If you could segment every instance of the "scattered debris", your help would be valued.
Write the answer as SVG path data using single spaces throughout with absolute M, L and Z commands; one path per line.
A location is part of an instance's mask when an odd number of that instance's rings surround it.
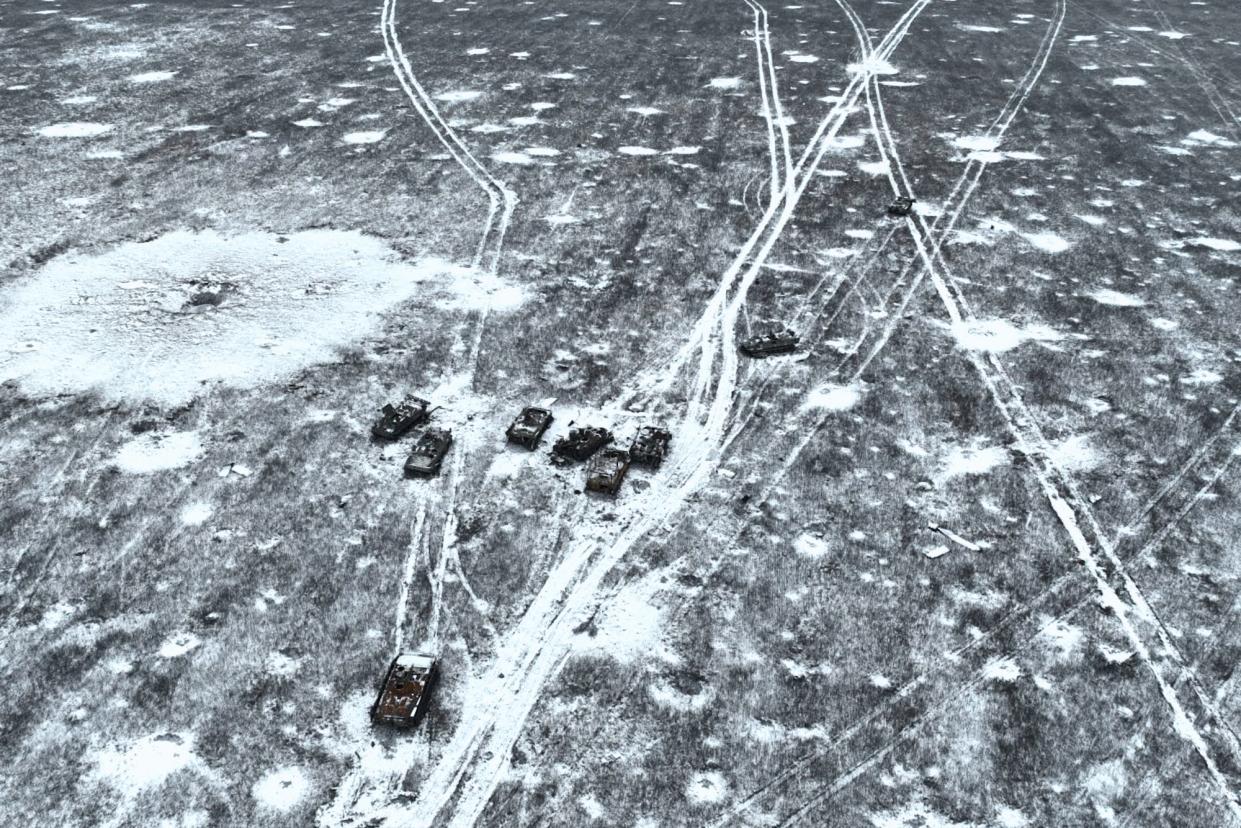
M 416 396 L 407 396 L 399 405 L 386 404 L 382 409 L 382 418 L 372 427 L 372 433 L 375 438 L 382 440 L 396 440 L 427 419 L 429 402 Z
M 438 474 L 443 460 L 453 442 L 451 431 L 446 429 L 429 428 L 418 437 L 409 456 L 404 465 L 406 475 L 431 476 Z
M 635 463 L 657 468 L 661 465 L 668 452 L 672 434 L 668 430 L 657 426 L 641 426 L 629 450 L 630 459 Z
M 614 495 L 618 492 L 630 464 L 630 454 L 626 450 L 609 447 L 591 459 L 587 469 L 586 486 L 588 490 Z
M 389 667 L 378 695 L 370 713 L 373 723 L 393 725 L 399 727 L 411 727 L 417 724 L 426 711 L 430 690 L 438 675 L 437 660 L 429 654 L 401 653 L 393 660 Z
M 581 428 L 572 429 L 567 435 L 557 440 L 553 446 L 553 461 L 563 463 L 573 461 L 581 462 L 588 459 L 604 446 L 612 442 L 614 437 L 611 431 L 600 427 L 586 426 Z
M 536 407 L 525 407 L 505 432 L 508 441 L 532 450 L 536 449 L 543 435 L 553 420 L 552 412 L 548 409 Z
M 785 328 L 750 337 L 742 341 L 740 345 L 740 351 L 747 356 L 754 358 L 761 358 L 773 355 L 789 353 L 795 350 L 800 340 L 799 336 L 790 329 Z

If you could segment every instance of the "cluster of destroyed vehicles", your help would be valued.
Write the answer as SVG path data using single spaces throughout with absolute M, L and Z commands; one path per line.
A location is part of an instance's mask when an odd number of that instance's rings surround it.
M 573 428 L 552 445 L 552 461 L 559 465 L 586 461 L 586 490 L 616 495 L 632 463 L 658 468 L 668 453 L 672 433 L 660 426 L 641 426 L 628 451 L 612 446 L 614 435 L 604 427 L 588 426 Z M 431 654 L 401 653 L 391 662 L 371 711 L 373 723 L 412 728 L 426 712 L 428 694 L 438 675 L 437 659 Z M 431 412 L 427 401 L 412 395 L 396 406 L 384 405 L 383 416 L 372 429 L 375 438 L 394 441 L 428 419 Z M 405 465 L 406 474 L 422 476 L 436 475 L 453 441 L 450 430 L 429 428 L 421 432 Z M 507 442 L 535 451 L 553 420 L 553 413 L 544 407 L 525 407 L 505 431 Z M 746 338 L 739 345 L 740 352 L 754 359 L 794 352 L 801 339 L 792 329 L 778 328 Z M 886 210 L 891 217 L 905 218 L 913 214 L 914 198 L 899 195 Z
M 576 427 L 555 441 L 552 448 L 552 462 L 558 465 L 586 462 L 586 490 L 616 495 L 632 463 L 658 468 L 668 454 L 672 436 L 666 428 L 641 425 L 628 451 L 611 446 L 615 438 L 610 430 L 594 426 Z M 413 727 L 425 713 L 429 693 L 439 673 L 435 656 L 423 653 L 400 653 L 390 664 L 370 713 L 373 723 L 406 727 Z M 398 440 L 428 420 L 433 410 L 427 400 L 410 395 L 396 405 L 388 404 L 382 408 L 381 417 L 372 427 L 372 436 L 383 441 Z M 411 452 L 404 465 L 405 473 L 412 476 L 432 476 L 438 473 L 453 442 L 451 430 L 428 427 L 418 432 Z M 550 409 L 526 406 L 504 432 L 508 442 L 532 451 L 537 449 L 554 418 Z
M 561 466 L 576 462 L 587 462 L 586 485 L 587 490 L 616 495 L 632 463 L 658 468 L 667 454 L 672 434 L 661 426 L 641 426 L 630 448 L 626 450 L 610 446 L 615 438 L 610 430 L 594 426 L 575 427 L 554 442 L 551 461 Z M 427 400 L 411 395 L 397 404 L 387 404 L 382 408 L 381 417 L 372 427 L 372 434 L 378 441 L 395 441 L 427 421 L 433 411 Z M 417 432 L 413 447 L 403 466 L 408 476 L 423 477 L 437 475 L 453 442 L 451 430 L 428 427 Z M 505 431 L 507 442 L 534 451 L 554 419 L 550 409 L 526 406 Z

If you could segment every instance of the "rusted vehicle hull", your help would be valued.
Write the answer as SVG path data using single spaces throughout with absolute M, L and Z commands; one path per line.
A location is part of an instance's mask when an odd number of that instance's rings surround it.
M 438 666 L 434 657 L 423 654 L 399 654 L 391 663 L 385 676 L 378 695 L 369 713 L 373 724 L 408 728 L 416 725 L 426 713 L 430 693 L 438 676 Z
M 593 457 L 587 469 L 586 486 L 588 490 L 611 495 L 615 495 L 619 490 L 630 465 L 630 457 L 628 452 L 618 449 L 609 449 Z

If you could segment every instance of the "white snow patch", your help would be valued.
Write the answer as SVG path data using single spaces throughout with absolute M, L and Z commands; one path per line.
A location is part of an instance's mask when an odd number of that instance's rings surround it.
M 179 515 L 181 523 L 186 526 L 193 527 L 202 526 L 214 513 L 214 509 L 210 504 L 203 502 L 196 502 L 183 507 Z
M 964 31 L 982 33 L 1003 33 L 1005 29 L 992 26 L 972 24 L 958 24 L 958 28 Z
M 621 146 L 616 149 L 619 154 L 630 156 L 650 156 L 658 154 L 658 151 L 647 147 L 639 146 Z
M 842 411 L 852 408 L 860 399 L 860 392 L 854 386 L 844 386 L 828 383 L 817 387 L 808 394 L 801 407 L 802 412 L 813 410 Z
M 128 80 L 133 83 L 139 83 L 143 84 L 150 83 L 163 82 L 173 79 L 177 73 L 176 71 L 150 71 L 129 76 Z
M 183 467 L 192 463 L 201 457 L 204 450 L 199 434 L 195 431 L 180 432 L 149 432 L 138 436 L 124 444 L 113 458 L 113 464 L 122 471 L 133 474 L 148 474 Z
M 595 622 L 596 633 L 592 636 L 584 634 L 577 639 L 579 649 L 604 654 L 624 664 L 635 664 L 649 660 L 653 654 L 666 663 L 675 664 L 680 663 L 680 658 L 663 644 L 663 611 L 654 597 L 662 589 L 661 578 L 665 573 L 657 570 L 623 587 L 607 605 Z
M 794 543 L 794 549 L 796 553 L 804 557 L 816 559 L 824 557 L 829 551 L 829 547 L 827 543 L 823 538 L 813 535 L 803 533 L 797 537 Z
M 1048 253 L 1054 254 L 1063 252 L 1070 247 L 1069 242 L 1057 234 L 1049 232 L 1041 232 L 1039 233 L 1021 233 L 1022 237 L 1038 249 Z
M 890 170 L 890 162 L 886 160 L 881 160 L 870 162 L 858 162 L 858 166 L 859 170 L 867 174 L 875 176 L 885 175 Z
M 1001 142 L 999 138 L 987 135 L 960 136 L 953 140 L 954 146 L 966 150 L 989 151 L 997 149 Z
M 383 130 L 350 132 L 342 136 L 342 141 L 348 144 L 361 145 L 378 143 L 386 136 L 388 129 Z
M 739 88 L 742 84 L 742 79 L 739 77 L 717 77 L 711 79 L 707 85 L 708 88 L 720 90 L 730 90 Z
M 482 96 L 483 92 L 476 90 L 456 90 L 441 93 L 434 96 L 435 99 L 446 103 L 456 103 L 474 100 Z
M 304 771 L 300 767 L 292 766 L 274 770 L 267 773 L 252 786 L 251 792 L 261 808 L 279 813 L 288 813 L 305 799 L 310 787 Z
M 94 766 L 91 776 L 115 788 L 127 801 L 142 793 L 159 787 L 174 773 L 198 764 L 200 760 L 193 752 L 194 738 L 193 733 L 165 733 L 141 738 L 128 743 L 90 751 L 88 758 Z
M 1111 82 L 1112 86 L 1133 87 L 1141 87 L 1147 85 L 1146 81 L 1139 77 L 1131 76 L 1113 78 Z
M 666 151 L 665 154 L 682 156 L 687 155 L 693 155 L 698 153 L 702 149 L 698 146 L 677 146 Z
M 970 350 L 978 350 L 996 353 L 1002 353 L 1016 348 L 1028 341 L 1051 342 L 1062 340 L 1064 335 L 1042 323 L 1034 323 L 1024 327 L 1019 327 L 1004 319 L 978 319 L 951 324 L 950 330 L 960 346 Z
M 498 151 L 491 154 L 491 159 L 498 163 L 524 165 L 532 164 L 534 160 L 531 156 L 523 152 L 511 151 Z
M 1205 237 L 1198 237 L 1189 241 L 1190 244 L 1205 247 L 1214 250 L 1224 252 L 1232 252 L 1241 250 L 1241 244 L 1231 239 L 1225 239 Z
M 961 476 L 985 474 L 1009 462 L 1008 452 L 1002 446 L 968 447 L 957 446 L 951 449 L 942 462 L 942 478 L 949 479 Z
M 1215 384 L 1223 380 L 1223 376 L 1218 372 L 1205 368 L 1199 368 L 1180 379 L 1183 384 L 1194 385 L 1206 385 Z
M 174 406 L 193 399 L 214 382 L 247 389 L 283 379 L 306 366 L 335 359 L 339 349 L 380 326 L 382 312 L 414 297 L 456 310 L 483 302 L 500 311 L 521 305 L 525 295 L 498 277 L 438 259 L 405 262 L 384 241 L 355 231 L 309 230 L 285 236 L 256 232 L 229 238 L 213 232 L 176 231 L 146 243 L 125 243 L 96 255 L 69 253 L 54 259 L 33 274 L 10 282 L 0 300 L 0 353 L 21 351 L 0 364 L 0 382 L 16 379 L 34 394 L 95 391 L 112 400 L 152 400 Z
M 40 136 L 55 138 L 84 138 L 95 137 L 110 132 L 114 125 L 89 122 L 64 122 L 41 127 L 37 131 Z
M 1087 294 L 1092 299 L 1101 304 L 1118 307 L 1141 307 L 1146 305 L 1146 301 L 1140 297 L 1110 289 L 1100 289 Z
M 179 631 L 167 638 L 158 651 L 159 656 L 170 659 L 184 656 L 201 645 L 201 641 L 195 634 L 185 631 Z
M 686 798 L 695 805 L 708 805 L 720 803 L 725 799 L 728 793 L 729 786 L 723 774 L 717 771 L 701 771 L 692 775 L 686 787 Z
M 995 681 L 1010 683 L 1014 682 L 1021 676 L 1022 672 L 1019 666 L 1011 657 L 1000 657 L 991 660 L 984 667 L 982 673 L 983 677 Z
M 851 74 L 888 75 L 896 74 L 898 72 L 897 68 L 887 61 L 877 56 L 872 56 L 861 62 L 848 64 L 846 70 Z

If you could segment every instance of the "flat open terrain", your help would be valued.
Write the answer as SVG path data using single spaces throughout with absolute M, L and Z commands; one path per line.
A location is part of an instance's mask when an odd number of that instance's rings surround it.
M 1241 292 L 1241 6 L 1228 0 L 835 0 L 773 4 L 750 0 L 392 0 L 259 3 L 0 0 L 0 824 L 7 826 L 589 826 L 952 826 L 1241 826 Z M 582 466 L 553 467 L 547 450 L 574 423 L 608 426 L 625 447 L 642 424 L 669 427 L 673 451 L 659 470 L 634 467 L 615 499 L 585 492 Z M 410 732 L 373 728 L 366 714 L 388 662 L 401 650 L 436 654 L 441 674 L 426 718 Z M 381 406 L 414 393 L 456 439 L 438 478 L 407 481 L 401 471 L 411 440 L 379 445 L 369 435 Z M 506 445 L 503 430 L 524 405 L 548 405 L 557 418 L 537 452 Z M 742 338 L 786 324 L 801 334 L 795 354 L 756 361 L 738 353 Z M 908 217 L 887 214 L 896 195 L 917 199 Z

